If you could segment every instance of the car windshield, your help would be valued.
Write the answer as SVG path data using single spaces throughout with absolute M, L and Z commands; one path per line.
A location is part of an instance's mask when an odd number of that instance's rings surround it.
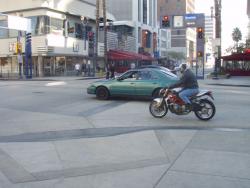
M 177 75 L 174 74 L 168 71 L 161 69 L 159 71 L 170 77 L 174 78 L 178 78 Z

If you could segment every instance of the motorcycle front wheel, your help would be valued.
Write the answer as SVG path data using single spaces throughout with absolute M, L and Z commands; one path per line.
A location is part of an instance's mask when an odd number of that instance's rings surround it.
M 159 105 L 159 102 L 158 102 L 154 100 L 152 100 L 149 107 L 149 110 L 152 116 L 156 118 L 160 118 L 164 117 L 167 113 L 168 112 L 168 108 L 165 102 L 162 103 L 164 104 Z
M 201 101 L 200 99 L 200 109 L 196 111 L 194 111 L 195 115 L 201 120 L 202 120 L 206 121 L 211 119 L 215 115 L 216 109 L 212 101 L 206 99 L 202 99 Z

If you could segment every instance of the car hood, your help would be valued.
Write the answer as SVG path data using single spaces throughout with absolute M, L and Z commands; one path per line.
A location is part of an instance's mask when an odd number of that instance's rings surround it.
M 116 79 L 114 78 L 112 79 L 105 79 L 96 81 L 91 84 L 91 85 L 95 85 L 106 84 L 111 83 Z

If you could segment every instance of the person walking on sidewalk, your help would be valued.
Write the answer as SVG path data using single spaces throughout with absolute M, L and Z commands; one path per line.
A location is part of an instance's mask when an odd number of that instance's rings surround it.
M 79 76 L 80 72 L 80 64 L 78 63 L 76 63 L 75 66 L 76 75 Z

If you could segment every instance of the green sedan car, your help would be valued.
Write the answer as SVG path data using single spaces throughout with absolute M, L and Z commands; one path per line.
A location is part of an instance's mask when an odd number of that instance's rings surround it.
M 149 68 L 142 69 L 133 69 L 129 70 L 120 76 L 119 77 L 107 80 L 102 80 L 94 82 L 87 88 L 87 93 L 96 95 L 97 99 L 106 100 L 112 96 L 122 96 L 145 97 L 157 97 L 160 89 L 169 86 L 170 84 L 175 83 L 178 79 L 178 77 L 170 72 L 159 69 Z

